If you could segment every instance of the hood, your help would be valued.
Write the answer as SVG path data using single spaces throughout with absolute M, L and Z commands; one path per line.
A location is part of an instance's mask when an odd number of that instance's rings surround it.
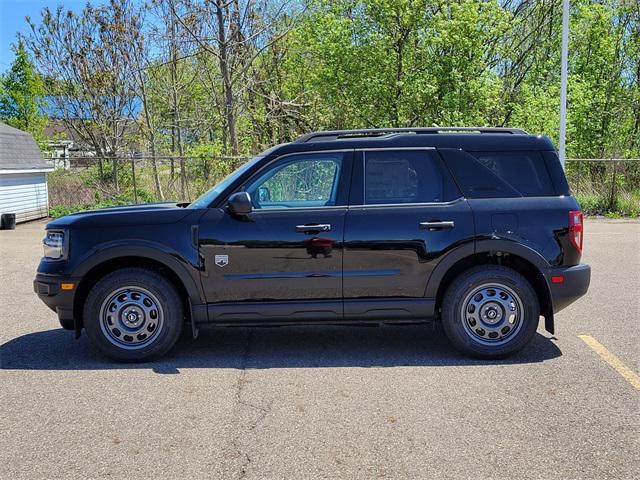
M 65 216 L 54 220 L 48 223 L 46 228 L 64 228 L 74 226 L 110 227 L 119 226 L 165 224 L 177 222 L 194 211 L 179 207 L 180 204 L 172 202 L 164 202 L 151 204 L 118 206 L 80 212 Z

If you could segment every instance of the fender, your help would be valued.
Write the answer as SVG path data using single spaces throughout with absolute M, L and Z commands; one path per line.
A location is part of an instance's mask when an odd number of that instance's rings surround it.
M 541 274 L 544 279 L 543 285 L 544 291 L 543 296 L 547 296 L 548 304 L 546 307 L 542 306 L 542 314 L 545 318 L 545 326 L 546 330 L 553 334 L 554 332 L 554 319 L 551 292 L 544 271 L 550 266 L 546 259 L 536 251 L 531 248 L 511 240 L 503 239 L 484 239 L 482 240 L 477 240 L 474 245 L 468 244 L 463 245 L 448 253 L 438 264 L 430 276 L 425 293 L 425 297 L 430 298 L 436 298 L 439 287 L 446 273 L 459 261 L 474 254 L 481 253 L 489 253 L 499 251 L 516 255 L 530 262 Z
M 425 298 L 435 298 L 439 287 L 444 277 L 451 267 L 459 261 L 474 254 L 495 252 L 499 251 L 516 255 L 526 259 L 542 272 L 546 268 L 550 267 L 549 263 L 539 253 L 532 249 L 514 241 L 502 239 L 484 239 L 462 245 L 458 247 L 446 254 L 433 270 L 429 278 L 425 292 Z
M 489 239 L 477 240 L 475 245 L 476 253 L 493 252 L 499 251 L 516 255 L 521 257 L 527 260 L 535 266 L 542 272 L 545 268 L 549 268 L 551 266 L 542 255 L 532 248 L 526 246 L 516 241 L 503 238 L 497 239 Z
M 188 259 L 177 252 L 160 243 L 144 240 L 130 240 L 124 245 L 120 242 L 110 242 L 98 245 L 87 253 L 79 262 L 73 272 L 74 277 L 83 278 L 91 269 L 104 262 L 122 257 L 134 257 L 147 258 L 159 262 L 176 274 L 184 286 L 193 304 L 204 304 L 204 295 L 199 277 L 198 258 L 198 253 L 194 249 L 194 259 Z
M 525 259 L 535 266 L 544 280 L 538 284 L 544 290 L 538 294 L 542 295 L 541 304 L 541 313 L 545 319 L 545 328 L 549 333 L 554 334 L 555 330 L 554 321 L 554 316 L 553 299 L 547 277 L 544 273 L 551 266 L 547 260 L 539 253 L 533 249 L 515 241 L 506 239 L 484 239 L 476 242 L 476 253 L 491 252 L 499 251 L 513 254 Z
M 442 280 L 452 266 L 459 261 L 467 257 L 472 256 L 475 252 L 475 246 L 474 242 L 468 242 L 455 248 L 447 253 L 438 263 L 431 273 L 427 282 L 427 286 L 425 290 L 425 297 L 435 299 Z

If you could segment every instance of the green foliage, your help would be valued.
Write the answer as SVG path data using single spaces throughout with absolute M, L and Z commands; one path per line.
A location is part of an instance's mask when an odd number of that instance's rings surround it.
M 46 123 L 46 119 L 41 110 L 43 104 L 44 84 L 41 78 L 36 71 L 24 46 L 20 43 L 14 48 L 15 58 L 8 72 L 0 78 L 0 120 L 14 127 L 31 133 L 37 140 L 41 140 Z
M 191 159 L 188 163 L 188 168 L 190 176 L 208 181 L 211 179 L 220 179 L 225 177 L 230 174 L 234 166 L 232 160 L 222 156 L 223 148 L 219 141 L 218 142 L 203 143 L 192 146 L 188 151 L 188 155 Z
M 618 199 L 617 204 L 617 211 L 621 216 L 636 217 L 634 218 L 640 217 L 640 189 L 630 192 L 625 192 L 621 193 Z
M 132 203 L 131 201 L 115 199 L 111 201 L 104 201 L 87 204 L 69 205 L 61 205 L 51 206 L 49 209 L 49 216 L 53 218 L 57 218 L 84 211 L 93 210 L 117 206 L 127 205 Z
M 140 198 L 194 198 L 236 167 L 240 160 L 229 158 L 232 148 L 229 114 L 233 113 L 240 151 L 248 155 L 311 130 L 342 128 L 420 126 L 511 126 L 546 135 L 558 143 L 561 23 L 561 1 L 429 0 L 305 0 L 280 10 L 281 2 L 263 0 L 252 2 L 222 2 L 226 23 L 224 34 L 231 88 L 223 82 L 221 46 L 213 13 L 217 3 L 201 0 L 171 2 L 181 21 L 175 21 L 167 0 L 140 3 L 117 0 L 112 7 L 88 8 L 80 15 L 67 17 L 62 9 L 46 10 L 40 24 L 24 39 L 41 73 L 47 75 L 47 94 L 61 98 L 93 120 L 75 124 L 105 157 L 148 148 L 158 159 L 153 170 L 146 161 L 136 180 Z M 640 158 L 640 11 L 635 0 L 575 0 L 571 2 L 567 155 L 571 158 Z M 634 194 L 640 187 L 639 168 L 627 166 L 615 175 L 602 163 L 584 163 L 576 173 L 568 166 L 570 181 L 584 200 L 585 210 L 599 215 L 611 210 L 625 215 L 637 211 Z M 105 160 L 78 180 L 64 179 L 80 192 L 79 180 L 98 195 L 92 202 L 133 193 L 133 177 L 128 163 L 116 164 L 117 182 L 113 182 L 113 163 Z M 133 130 L 120 121 L 113 130 L 111 119 L 126 116 L 134 99 L 147 99 Z M 31 73 L 23 53 L 21 70 Z M 23 84 L 14 80 L 12 90 Z

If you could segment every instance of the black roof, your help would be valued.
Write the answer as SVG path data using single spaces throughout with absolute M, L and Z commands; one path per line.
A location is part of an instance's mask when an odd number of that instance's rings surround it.
M 461 148 L 468 151 L 508 151 L 555 150 L 553 143 L 545 135 L 532 135 L 520 129 L 475 127 L 432 127 L 424 128 L 371 129 L 357 130 L 341 130 L 311 133 L 302 136 L 292 143 L 286 144 L 277 149 L 279 154 L 288 152 L 301 151 L 343 149 L 422 147 L 451 148 Z
M 38 146 L 33 137 L 28 133 L 9 126 L 0 122 L 0 170 L 31 170 L 50 169 L 51 167 L 45 162 Z

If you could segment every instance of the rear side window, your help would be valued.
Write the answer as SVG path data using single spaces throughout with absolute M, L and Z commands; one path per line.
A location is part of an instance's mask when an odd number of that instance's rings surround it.
M 441 202 L 453 194 L 452 186 L 448 185 L 440 167 L 433 157 L 434 152 L 425 150 L 376 150 L 364 152 L 364 188 L 365 204 L 388 204 Z
M 524 196 L 549 196 L 556 194 L 544 160 L 539 152 L 475 152 L 474 155 L 480 163 Z
M 544 160 L 539 152 L 475 152 L 471 154 L 459 149 L 439 149 L 442 155 L 464 194 L 468 198 L 499 198 L 529 196 L 550 196 L 556 194 Z
M 440 149 L 439 151 L 450 169 L 464 196 L 468 198 L 495 198 L 520 197 L 521 195 L 487 168 L 480 163 L 472 156 L 460 149 Z

